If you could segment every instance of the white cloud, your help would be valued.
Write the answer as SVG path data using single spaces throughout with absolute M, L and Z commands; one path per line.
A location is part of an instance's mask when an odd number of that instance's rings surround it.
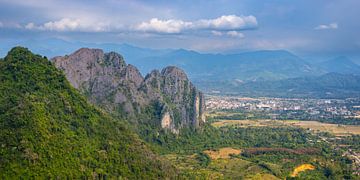
M 57 21 L 50 21 L 40 25 L 37 25 L 31 22 L 26 25 L 25 24 L 25 29 L 32 30 L 53 31 L 65 32 L 69 31 L 88 32 L 101 32 L 110 31 L 118 27 L 115 26 L 111 27 L 106 23 L 103 23 L 84 20 L 76 19 L 63 18 Z
M 200 20 L 196 22 L 196 26 L 199 28 L 209 29 L 220 30 L 237 30 L 252 29 L 257 27 L 258 25 L 257 21 L 255 17 L 251 15 L 249 16 L 243 16 L 229 15 L 225 15 L 214 19 L 210 19 Z
M 29 24 L 25 25 L 25 29 L 27 29 L 31 30 L 35 28 L 36 28 L 35 24 L 31 22 L 32 23 L 27 23 Z
M 237 31 L 229 31 L 225 32 L 212 30 L 211 33 L 215 36 L 224 36 L 224 35 L 235 38 L 243 38 L 246 36 L 242 33 Z
M 214 31 L 211 31 L 212 34 L 216 36 L 222 36 L 224 34 L 222 32 L 213 30 Z
M 202 30 L 211 31 L 212 34 L 218 36 L 226 35 L 234 37 L 243 37 L 243 34 L 236 31 L 257 28 L 257 22 L 255 16 L 246 16 L 226 15 L 228 16 L 223 16 L 213 19 L 204 19 L 193 21 L 187 21 L 176 19 L 163 20 L 156 18 L 152 18 L 151 20 L 134 25 L 127 25 L 127 29 L 115 21 L 102 21 L 101 19 L 87 18 L 62 18 L 58 20 L 50 21 L 41 24 L 37 24 L 30 22 L 22 27 L 28 30 L 55 31 L 62 32 L 124 32 L 128 31 L 145 32 L 155 33 L 174 34 L 182 33 L 187 31 Z M 225 31 L 235 31 L 226 33 Z
M 332 23 L 327 25 L 323 24 L 316 27 L 315 28 L 316 30 L 320 30 L 333 29 L 338 29 L 338 24 L 336 23 Z
M 187 21 L 172 19 L 166 20 L 162 20 L 154 18 L 147 22 L 143 22 L 138 25 L 133 29 L 146 32 L 167 33 L 180 33 L 187 30 L 212 30 L 213 35 L 222 35 L 221 31 L 240 30 L 253 29 L 257 27 L 258 25 L 256 18 L 253 16 L 245 16 L 227 15 L 223 16 L 213 19 L 203 19 L 195 21 Z
M 245 37 L 244 34 L 237 31 L 228 31 L 226 34 L 232 37 L 240 38 L 244 38 Z
M 1 21 L 0 24 L 0 28 L 3 27 L 3 23 Z
M 64 18 L 58 21 L 51 21 L 44 24 L 39 28 L 41 29 L 53 31 L 70 31 L 79 30 L 80 28 L 80 21 L 76 19 L 74 20 L 66 18 Z
M 135 29 L 141 31 L 149 32 L 168 33 L 179 33 L 184 30 L 190 28 L 191 25 L 192 27 L 192 22 L 187 22 L 180 20 L 176 20 L 172 19 L 168 20 L 160 20 L 156 18 L 154 18 L 149 21 L 150 22 L 143 22 L 136 27 Z

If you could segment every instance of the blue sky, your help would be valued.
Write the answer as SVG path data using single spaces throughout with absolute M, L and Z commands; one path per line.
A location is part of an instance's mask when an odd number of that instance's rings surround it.
M 108 42 L 117 43 L 127 43 L 143 47 L 158 48 L 182 48 L 196 50 L 202 52 L 233 52 L 266 49 L 285 49 L 303 55 L 334 55 L 360 56 L 360 21 L 359 0 L 237 0 L 232 1 L 226 0 L 201 0 L 197 1 L 185 0 L 175 0 L 171 1 L 159 0 L 149 1 L 121 0 L 0 0 L 0 42 L 25 41 L 23 40 L 57 38 L 69 41 L 76 41 L 102 43 Z

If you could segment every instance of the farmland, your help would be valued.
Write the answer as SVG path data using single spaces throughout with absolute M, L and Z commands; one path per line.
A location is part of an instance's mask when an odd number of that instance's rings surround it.
M 325 123 L 320 122 L 316 121 L 310 121 L 288 120 L 277 120 L 262 119 L 258 120 L 220 120 L 213 123 L 211 124 L 215 127 L 229 126 L 250 127 L 279 127 L 290 126 L 303 128 L 311 131 L 316 133 L 319 132 L 327 132 L 335 135 L 336 136 L 360 135 L 360 126 L 352 125 L 344 125 Z

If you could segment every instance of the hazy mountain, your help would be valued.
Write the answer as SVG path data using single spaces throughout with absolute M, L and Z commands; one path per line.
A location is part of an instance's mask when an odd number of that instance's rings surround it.
M 87 102 L 85 98 L 71 86 L 63 74 L 48 60 L 32 53 L 24 48 L 18 47 L 12 49 L 4 59 L 0 61 L 0 142 L 1 146 L 0 157 L 0 178 L 5 179 L 30 179 L 42 177 L 53 179 L 103 179 L 107 178 L 122 179 L 166 179 L 177 175 L 173 167 L 166 164 L 150 151 L 147 146 L 118 119 L 114 119 Z
M 9 43 L 0 48 L 5 49 L 17 44 L 27 46 L 35 52 L 43 54 L 49 57 L 60 56 L 58 55 L 70 54 L 81 47 L 98 48 L 108 51 L 113 51 L 121 53 L 129 63 L 135 65 L 144 75 L 154 69 L 161 69 L 170 65 L 179 67 L 185 70 L 191 79 L 195 81 L 207 79 L 216 80 L 247 80 L 268 79 L 272 80 L 307 75 L 315 75 L 322 72 L 298 57 L 286 51 L 281 50 L 277 51 L 259 51 L 234 54 L 204 54 L 193 51 L 181 49 L 174 50 L 170 49 L 157 50 L 145 48 L 141 48 L 126 44 L 104 43 L 101 44 L 77 42 L 70 42 L 57 39 L 49 39 L 47 40 L 34 40 L 15 43 Z
M 223 91 L 229 90 L 232 93 L 239 94 L 247 96 L 258 96 L 281 97 L 296 97 L 327 98 L 335 98 L 360 97 L 360 76 L 356 75 L 347 75 L 336 73 L 330 73 L 315 77 L 306 77 L 292 78 L 283 80 L 273 81 L 251 82 L 236 86 L 232 85 L 229 85 L 229 88 Z
M 23 42 L 23 44 L 28 44 L 39 52 L 49 55 L 57 55 L 70 54 L 80 47 L 85 47 L 100 48 L 106 51 L 114 51 L 122 54 L 129 64 L 136 66 L 142 74 L 146 74 L 150 72 L 154 69 L 161 69 L 170 66 L 177 66 L 186 71 L 189 78 L 201 89 L 207 92 L 222 88 L 222 92 L 234 92 L 234 90 L 227 85 L 238 86 L 244 83 L 255 81 L 270 81 L 281 80 L 300 77 L 317 76 L 331 72 L 335 72 L 345 74 L 360 74 L 360 66 L 354 63 L 346 57 L 341 57 L 318 63 L 309 63 L 301 58 L 287 51 L 282 50 L 264 51 L 259 51 L 231 54 L 213 54 L 201 53 L 194 51 L 182 49 L 172 50 L 174 49 L 157 50 L 138 47 L 126 44 L 118 44 L 108 43 L 100 44 L 76 42 L 69 42 L 57 39 L 53 39 L 48 41 L 44 44 L 40 41 Z
M 222 81 L 227 80 L 236 81 L 234 80 L 250 81 L 262 79 L 263 80 L 269 80 L 280 79 L 310 75 L 317 75 L 323 72 L 311 66 L 300 58 L 286 51 L 259 51 L 228 55 L 218 54 L 203 54 L 192 51 L 182 50 L 176 50 L 160 56 L 156 56 L 138 59 L 132 63 L 139 67 L 142 72 L 149 71 L 152 67 L 160 68 L 167 65 L 173 65 L 183 68 L 189 75 L 191 79 L 195 81 L 218 80 Z
M 111 51 L 120 52 L 127 59 L 134 59 L 146 57 L 151 56 L 160 55 L 171 51 L 170 49 L 156 50 L 154 49 L 142 48 L 130 45 L 125 43 L 121 44 L 113 43 L 96 43 L 76 42 L 72 42 L 54 38 L 50 39 L 45 39 L 41 40 L 39 39 L 34 39 L 23 41 L 9 41 L 5 42 L 5 41 L 0 44 L 0 55 L 1 57 L 5 56 L 10 49 L 15 46 L 23 46 L 28 48 L 35 53 L 41 54 L 50 57 L 60 56 L 65 54 L 69 54 L 73 52 L 82 47 L 94 48 L 98 48 L 107 51 Z
M 360 74 L 360 66 L 356 64 L 352 61 L 346 57 L 342 56 L 335 58 L 321 63 L 320 62 L 319 67 L 323 69 L 328 72 L 333 72 L 345 74 Z

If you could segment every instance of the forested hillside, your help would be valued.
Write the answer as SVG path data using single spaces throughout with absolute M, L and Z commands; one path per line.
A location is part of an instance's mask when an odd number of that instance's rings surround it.
M 144 142 L 126 128 L 122 121 L 113 119 L 92 105 L 69 84 L 62 72 L 56 69 L 51 62 L 41 56 L 32 54 L 28 49 L 17 47 L 12 49 L 4 59 L 0 61 L 0 173 L 0 177 L 4 179 L 13 178 L 17 179 L 40 178 L 62 179 L 113 178 L 144 179 L 162 179 L 177 175 L 174 168 L 161 160 L 147 148 Z

